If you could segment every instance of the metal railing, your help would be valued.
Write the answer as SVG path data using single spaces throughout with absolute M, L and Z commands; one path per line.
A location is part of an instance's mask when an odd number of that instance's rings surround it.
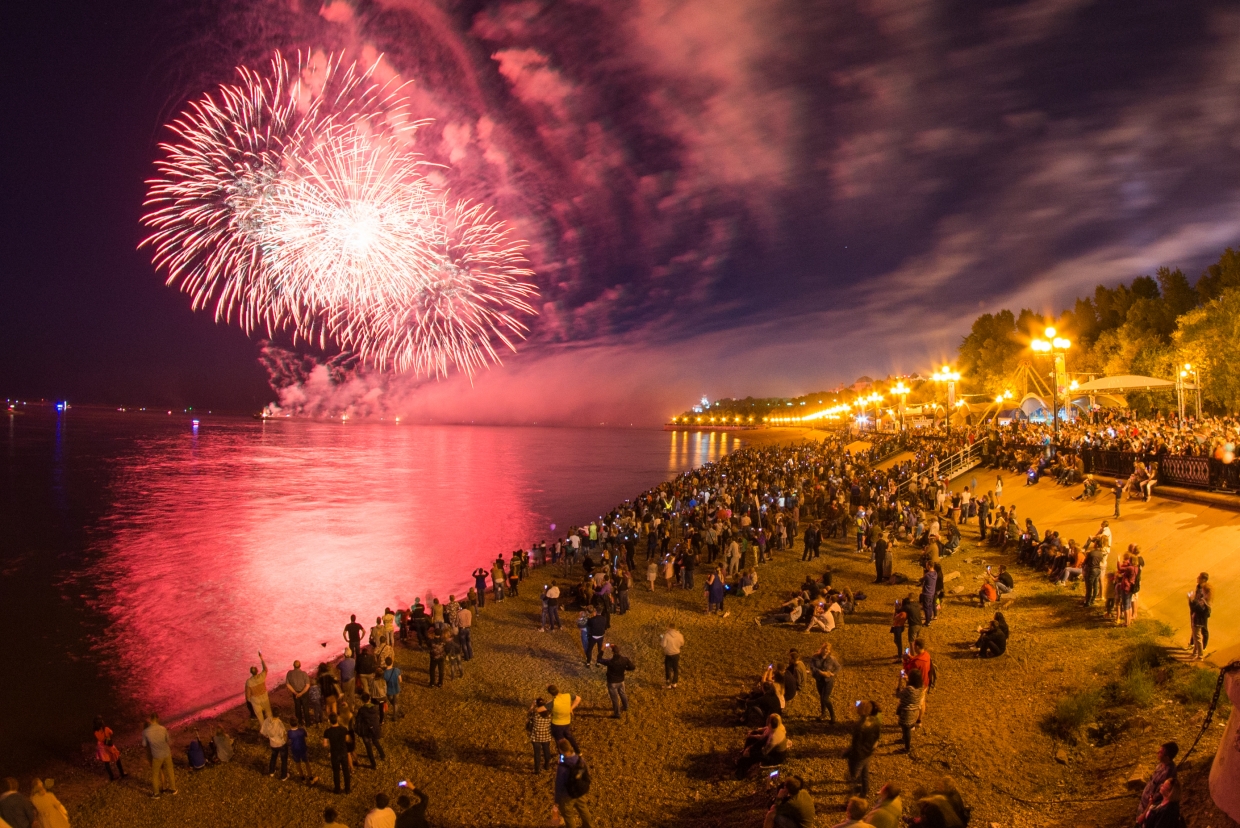
M 1085 473 L 1123 478 L 1131 475 L 1137 462 L 1158 464 L 1155 477 L 1158 482 L 1170 485 L 1240 493 L 1240 462 L 1224 463 L 1220 460 L 1206 456 L 1166 455 L 1160 457 L 1130 452 L 1087 449 L 1081 452 Z
M 926 477 L 930 479 L 945 478 L 950 480 L 968 470 L 975 467 L 981 463 L 983 447 L 982 441 L 978 441 L 938 462 L 936 466 L 927 471 Z M 899 484 L 896 490 L 897 496 L 906 490 L 914 478 L 910 477 Z

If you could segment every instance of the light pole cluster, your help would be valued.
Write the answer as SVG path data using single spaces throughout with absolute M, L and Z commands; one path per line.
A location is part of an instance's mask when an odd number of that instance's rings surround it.
M 1058 399 L 1061 388 L 1061 380 L 1067 377 L 1065 363 L 1067 350 L 1071 347 L 1071 341 L 1065 338 L 1058 337 L 1056 329 L 1048 326 L 1045 330 L 1046 340 L 1034 339 L 1031 344 L 1031 348 L 1036 352 L 1052 354 L 1053 364 L 1052 391 L 1053 417 L 1053 439 L 1057 444 L 1059 423 L 1058 410 Z
M 891 388 L 891 393 L 896 396 L 900 397 L 899 412 L 899 420 L 901 433 L 905 430 L 905 403 L 907 395 L 910 393 L 911 389 L 906 386 L 901 379 L 895 386 Z
M 961 379 L 961 373 L 952 370 L 950 366 L 944 365 L 940 370 L 935 372 L 931 378 L 934 382 L 946 383 L 947 391 L 946 420 L 946 433 L 950 439 L 950 419 L 952 410 L 955 406 L 955 383 Z
M 875 409 L 875 430 L 877 430 L 877 421 L 879 414 L 878 404 L 883 398 L 882 394 L 875 392 L 867 396 L 861 396 L 854 403 L 858 408 L 860 417 L 864 420 L 865 411 L 870 405 L 874 405 Z

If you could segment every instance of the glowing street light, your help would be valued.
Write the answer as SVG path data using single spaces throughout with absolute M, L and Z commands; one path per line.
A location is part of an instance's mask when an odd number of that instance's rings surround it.
M 1070 340 L 1057 336 L 1056 328 L 1048 327 L 1044 331 L 1046 339 L 1034 339 L 1031 344 L 1031 349 L 1040 353 L 1048 353 L 1052 355 L 1053 369 L 1052 387 L 1053 405 L 1053 439 L 1057 444 L 1059 423 L 1058 412 L 1058 399 L 1061 377 L 1066 376 L 1066 352 L 1071 346 Z
M 906 386 L 901 379 L 895 386 L 891 388 L 890 393 L 900 398 L 899 413 L 901 431 L 905 430 L 905 404 L 907 395 L 910 393 L 911 389 Z
M 931 375 L 931 379 L 936 382 L 947 384 L 946 429 L 948 438 L 950 438 L 950 422 L 951 412 L 955 405 L 955 383 L 961 379 L 961 373 L 952 370 L 950 366 L 944 365 L 940 370 Z

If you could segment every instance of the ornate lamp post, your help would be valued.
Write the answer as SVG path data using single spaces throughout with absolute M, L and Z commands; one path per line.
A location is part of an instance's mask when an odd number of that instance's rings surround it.
M 900 397 L 899 413 L 900 429 L 902 433 L 905 429 L 905 403 L 907 395 L 910 393 L 910 389 L 900 380 L 891 390 L 892 394 Z
M 1055 328 L 1048 326 L 1045 330 L 1046 340 L 1034 339 L 1031 345 L 1033 351 L 1052 354 L 1053 370 L 1052 384 L 1053 408 L 1053 440 L 1057 444 L 1059 423 L 1058 410 L 1058 400 L 1060 377 L 1066 375 L 1065 356 L 1067 351 L 1071 346 L 1070 340 L 1058 337 Z
M 946 422 L 946 430 L 947 436 L 950 440 L 950 419 L 952 410 L 955 406 L 955 383 L 960 380 L 961 376 L 959 372 L 953 371 L 950 366 L 944 365 L 941 369 L 932 375 L 931 379 L 937 382 L 946 383 L 947 389 Z

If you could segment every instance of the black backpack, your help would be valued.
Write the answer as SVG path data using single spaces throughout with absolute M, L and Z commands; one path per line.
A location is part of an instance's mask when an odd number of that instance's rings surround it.
M 572 798 L 581 798 L 589 793 L 591 781 L 589 770 L 583 757 L 578 756 L 579 760 L 574 767 L 570 769 L 565 784 L 566 791 Z

